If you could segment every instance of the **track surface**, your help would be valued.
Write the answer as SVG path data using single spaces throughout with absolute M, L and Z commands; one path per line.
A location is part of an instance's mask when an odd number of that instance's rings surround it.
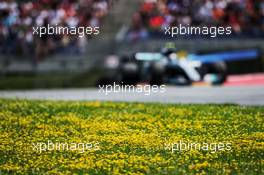
M 177 87 L 166 87 L 166 93 L 153 93 L 147 96 L 142 93 L 111 93 L 107 95 L 99 92 L 99 89 L 79 89 L 57 90 L 44 90 L 22 91 L 0 91 L 0 98 L 17 98 L 21 99 L 60 100 L 81 100 L 90 101 L 94 100 L 107 101 L 115 101 L 138 102 L 152 102 L 165 103 L 202 104 L 208 103 L 219 104 L 224 104 L 228 103 L 244 105 L 264 105 L 264 86 L 234 86 L 228 87 L 222 86 L 224 87 L 185 87 L 181 88 Z

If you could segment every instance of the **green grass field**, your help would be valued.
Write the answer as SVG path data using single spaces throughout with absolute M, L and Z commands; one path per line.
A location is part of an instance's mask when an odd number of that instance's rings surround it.
M 1 99 L 0 104 L 0 174 L 105 174 L 246 174 L 264 174 L 264 107 L 246 107 L 231 105 L 174 105 L 127 103 L 95 102 L 74 102 L 7 100 Z M 203 149 L 176 150 L 176 144 L 181 143 L 196 143 L 211 146 Z M 65 147 L 54 146 L 63 142 Z M 230 149 L 223 147 L 230 143 Z
M 35 73 L 21 74 L 9 74 L 5 75 L 5 74 L 1 75 L 0 73 L 0 89 L 3 90 L 15 90 L 20 89 L 24 90 L 35 89 L 40 89 L 61 88 L 78 88 L 76 87 L 81 88 L 93 87 L 95 86 L 97 81 L 101 75 L 99 71 L 100 70 L 94 69 L 90 70 L 90 71 L 82 73 L 67 72 L 43 73 L 44 74 L 39 73 L 33 74 Z

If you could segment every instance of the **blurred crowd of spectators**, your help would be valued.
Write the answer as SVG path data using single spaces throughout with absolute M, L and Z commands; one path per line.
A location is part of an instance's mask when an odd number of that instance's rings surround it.
M 194 26 L 228 26 L 232 27 L 234 36 L 250 36 L 263 37 L 264 29 L 264 0 L 145 0 L 138 12 L 135 13 L 133 17 L 131 26 L 127 36 L 131 40 L 145 38 L 159 34 L 163 31 L 164 27 L 173 26 L 180 26 L 178 24 Z
M 108 12 L 111 0 L 40 0 L 36 1 L 20 0 L 0 0 L 0 54 L 32 55 L 34 52 L 35 58 L 41 58 L 53 53 L 74 54 L 78 54 L 83 52 L 89 36 L 83 37 L 65 35 L 63 36 L 53 35 L 40 38 L 33 35 L 32 27 L 34 26 L 59 25 L 57 26 L 78 27 L 80 26 L 85 27 L 89 26 L 94 27 L 99 27 L 101 20 Z

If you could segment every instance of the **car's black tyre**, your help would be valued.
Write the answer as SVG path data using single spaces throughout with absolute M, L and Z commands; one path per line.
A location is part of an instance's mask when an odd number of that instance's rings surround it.
M 228 73 L 227 68 L 227 66 L 225 62 L 221 61 L 219 61 L 219 62 L 207 64 L 205 64 L 202 66 L 201 73 L 202 77 L 206 75 L 207 74 L 215 74 L 217 76 L 217 80 L 213 81 L 212 84 L 215 85 L 220 85 L 224 83 L 226 81 Z

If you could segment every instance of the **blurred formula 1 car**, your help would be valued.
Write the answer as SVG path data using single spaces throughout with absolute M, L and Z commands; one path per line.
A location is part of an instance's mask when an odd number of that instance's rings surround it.
M 100 79 L 99 84 L 112 84 L 113 82 L 127 84 L 148 83 L 154 85 L 168 84 L 177 85 L 190 85 L 196 82 L 206 82 L 215 85 L 219 85 L 225 82 L 227 75 L 227 67 L 225 61 L 228 60 L 232 60 L 255 57 L 257 53 L 253 50 L 224 52 L 206 54 L 202 55 L 194 54 L 187 54 L 181 51 L 177 53 L 174 49 L 164 48 L 161 52 L 153 53 L 147 53 L 139 52 L 129 57 L 125 56 L 120 58 L 116 57 L 110 57 L 106 59 L 105 66 L 107 72 L 105 76 Z

